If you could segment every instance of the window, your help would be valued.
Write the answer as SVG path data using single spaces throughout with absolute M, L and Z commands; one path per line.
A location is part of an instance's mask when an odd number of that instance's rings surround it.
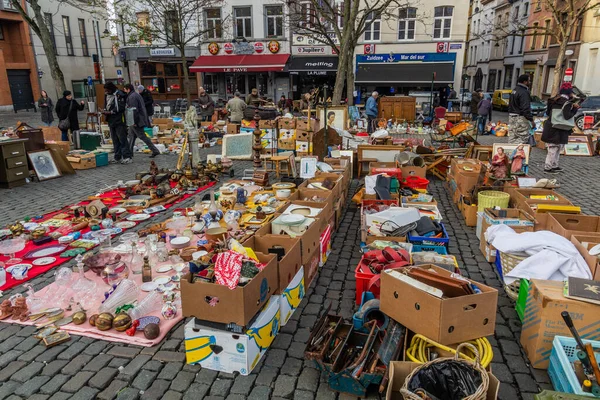
M 0 40 L 4 40 L 3 27 L 1 23 L 0 24 Z
M 507 66 L 505 70 L 504 88 L 510 88 L 512 83 L 513 70 L 513 66 Z M 511 95 L 508 93 L 502 93 L 502 98 L 508 99 Z
M 221 9 L 217 8 L 213 9 L 206 9 L 204 13 L 205 21 L 206 37 L 209 39 L 218 39 L 222 37 L 222 30 Z
M 535 9 L 536 13 L 537 11 L 541 11 L 542 7 L 542 0 L 537 0 Z
M 216 74 L 212 74 L 206 73 L 204 76 L 203 83 L 203 87 L 208 94 L 218 94 L 218 78 Z
M 234 8 L 234 16 L 235 20 L 234 31 L 234 36 L 238 38 L 241 37 L 252 37 L 252 22 L 251 7 L 240 7 L 238 8 Z
M 415 29 L 417 8 L 410 7 L 399 10 L 399 25 L 398 40 L 415 40 Z
M 545 27 L 544 37 L 543 41 L 542 48 L 547 48 L 548 44 L 548 41 L 549 37 L 548 32 L 550 29 L 550 25 L 551 21 L 550 20 L 546 20 L 544 29 Z
M 524 8 L 523 17 L 527 17 L 528 16 L 529 8 L 529 3 L 524 3 Z
M 86 33 L 85 26 L 85 20 L 83 19 L 78 19 L 79 29 L 82 47 L 83 56 L 89 56 L 89 52 Z
M 179 64 L 164 64 L 164 75 L 170 77 L 174 76 L 175 77 L 179 76 L 178 67 Z
M 523 31 L 521 31 L 520 40 L 519 48 L 518 53 L 518 54 L 522 54 L 523 52 L 523 47 L 525 39 L 525 36 L 523 36 Z
M 3 3 L 3 8 L 6 10 L 15 10 L 16 12 L 16 8 L 15 8 L 10 0 L 4 0 Z
M 282 6 L 265 6 L 266 27 L 266 31 L 265 35 L 267 38 L 278 37 L 283 37 L 283 11 Z
M 310 27 L 314 24 L 315 20 L 315 12 L 311 2 L 301 2 L 299 5 L 300 9 L 299 10 L 300 19 L 299 24 L 300 27 Z
M 580 41 L 581 39 L 581 35 L 582 29 L 583 19 L 579 18 L 577 22 L 576 28 L 574 32 L 573 41 Z
M 515 6 L 514 19 L 517 20 L 518 20 L 519 16 L 519 6 L 517 6 L 516 8 Z
M 66 46 L 68 56 L 73 56 L 74 54 L 72 39 L 70 28 L 70 23 L 69 18 L 68 16 L 64 16 L 62 17 L 63 25 L 63 30 L 66 42 Z
M 551 93 L 553 84 L 554 70 L 556 68 L 552 67 L 548 67 L 546 73 L 547 71 L 546 78 L 546 85 L 544 94 L 545 93 Z
M 516 35 L 512 35 L 510 41 L 511 39 L 510 55 L 513 55 L 514 53 L 514 49 L 517 36 Z
M 449 39 L 451 36 L 451 29 L 453 10 L 453 6 L 443 6 L 441 7 L 435 7 L 434 12 L 434 30 L 433 39 Z
M 50 13 L 44 13 L 44 18 L 47 26 L 49 30 L 50 35 L 55 52 L 57 51 L 56 40 L 55 36 L 54 27 L 52 19 L 52 14 Z
M 532 37 L 530 50 L 535 50 L 537 45 L 537 36 L 538 38 L 537 29 L 540 23 L 536 22 L 533 25 L 533 33 Z
M 381 20 L 379 15 L 376 15 L 373 11 L 367 15 L 366 22 L 364 37 L 364 41 L 379 41 L 380 39 Z
M 167 44 L 176 44 L 180 42 L 180 25 L 178 15 L 176 10 L 168 10 L 165 14 L 165 25 L 167 40 Z

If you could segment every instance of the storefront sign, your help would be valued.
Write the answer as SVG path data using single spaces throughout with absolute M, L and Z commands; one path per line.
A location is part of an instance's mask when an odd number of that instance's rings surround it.
M 328 74 L 328 71 L 307 71 L 307 75 L 312 76 L 324 76 Z
M 175 56 L 175 49 L 173 48 L 154 48 L 150 49 L 150 56 Z
M 333 50 L 330 46 L 292 46 L 292 54 L 307 55 L 331 55 L 335 54 Z
M 218 54 L 219 50 L 219 46 L 218 43 L 214 42 L 210 42 L 208 46 L 208 50 L 210 54 L 214 55 Z
M 339 45 L 339 41 L 337 37 L 333 32 L 327 36 L 315 34 L 308 35 L 304 35 L 294 34 L 292 42 L 293 45 L 306 46 L 317 46 L 321 45 L 322 46 L 330 44 L 332 41 L 334 45 Z
M 260 54 L 261 53 L 264 51 L 264 44 L 261 42 L 257 42 L 255 43 L 254 44 L 254 50 L 255 52 Z
M 268 43 L 268 45 L 269 51 L 273 54 L 274 54 L 278 53 L 280 49 L 280 45 L 278 41 L 274 40 L 273 40 Z
M 357 63 L 390 63 L 413 62 L 446 62 L 450 61 L 454 62 L 456 58 L 456 53 L 404 53 L 402 54 L 384 54 L 362 55 L 357 55 L 356 58 Z
M 338 67 L 338 57 L 336 56 L 323 57 L 317 56 L 312 57 L 310 56 L 293 56 L 289 65 L 289 71 L 307 71 L 311 72 L 326 71 L 336 71 Z
M 254 54 L 255 50 L 254 51 L 254 47 L 251 43 L 245 42 L 238 42 L 234 44 L 234 54 L 243 55 L 249 55 Z
M 232 43 L 225 43 L 223 46 L 224 52 L 228 54 L 232 54 L 234 50 L 234 47 Z
M 240 68 L 225 68 L 224 67 L 223 72 L 231 72 L 235 73 L 244 72 L 248 72 L 248 68 L 242 67 L 238 67 Z
M 462 43 L 451 43 L 450 46 L 450 50 L 457 50 L 462 49 Z

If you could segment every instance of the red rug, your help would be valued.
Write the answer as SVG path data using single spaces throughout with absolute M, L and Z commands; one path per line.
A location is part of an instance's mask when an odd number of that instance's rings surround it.
M 46 272 L 55 267 L 64 264 L 73 257 L 61 257 L 58 255 L 53 255 L 57 260 L 51 264 L 40 266 L 32 266 L 29 270 L 25 279 L 21 280 L 15 280 L 10 273 L 6 272 L 6 283 L 0 287 L 0 291 L 4 291 L 28 281 Z M 54 240 L 39 246 L 30 241 L 26 245 L 23 251 L 16 253 L 16 258 L 22 258 L 24 263 L 30 264 L 34 260 L 28 259 L 23 259 L 28 252 L 52 245 L 59 245 L 58 240 Z M 105 193 L 99 196 L 102 201 L 108 208 L 117 207 L 121 198 L 116 189 Z M 207 185 L 199 188 L 193 193 L 187 193 L 172 203 L 165 205 L 165 208 L 169 209 L 181 202 L 215 185 L 217 182 L 212 182 Z M 69 211 L 72 206 L 84 206 L 91 202 L 86 200 L 71 206 L 64 207 L 63 209 L 44 214 L 41 219 L 34 221 L 39 223 L 47 220 L 58 214 Z M 0 262 L 5 262 L 10 258 L 0 254 Z M 90 231 L 89 227 L 81 231 L 82 235 Z M 151 214 L 151 219 L 159 213 Z

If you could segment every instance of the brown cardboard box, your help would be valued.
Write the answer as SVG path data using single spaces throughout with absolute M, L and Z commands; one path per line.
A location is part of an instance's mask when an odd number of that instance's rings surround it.
M 291 238 L 287 236 L 269 234 L 264 236 L 252 236 L 241 245 L 252 248 L 255 252 L 259 252 L 265 254 L 272 254 L 268 251 L 275 246 L 281 246 L 285 251 L 285 255 L 278 262 L 278 270 L 279 284 L 275 294 L 281 294 L 287 287 L 302 266 L 301 257 L 301 252 L 300 239 L 296 238 Z
M 71 142 L 69 141 L 56 141 L 55 143 L 60 149 L 60 150 L 66 154 L 68 154 L 71 150 Z
M 461 210 L 466 226 L 473 227 L 477 225 L 477 212 L 478 208 L 477 205 L 471 204 L 466 204 L 464 200 L 464 196 L 461 196 L 460 205 Z
M 408 376 L 413 370 L 422 365 L 418 363 L 401 361 L 391 361 L 389 367 L 389 380 L 385 400 L 402 400 L 404 399 L 400 391 L 404 384 Z M 486 394 L 486 400 L 497 400 L 500 384 L 500 383 L 496 377 L 491 372 L 487 372 L 489 380 L 488 390 Z
M 292 139 L 278 139 L 278 149 L 283 150 L 295 150 L 296 148 L 296 140 Z
M 303 263 L 304 269 L 304 276 L 305 288 L 311 287 L 310 286 L 317 273 L 319 268 L 320 258 L 320 247 L 315 249 L 313 253 L 309 254 L 307 263 Z
M 207 127 L 211 125 L 213 125 L 212 121 L 202 121 L 201 123 L 200 121 L 200 126 L 203 127 Z
M 570 240 L 571 236 L 575 234 L 582 235 L 586 235 L 595 234 L 600 235 L 600 216 L 594 216 L 571 214 L 561 214 L 549 213 L 548 216 L 547 227 L 546 225 L 547 230 L 551 231 Z
M 170 136 L 160 136 L 162 137 L 158 137 L 158 143 L 167 145 L 169 144 L 173 144 L 175 140 L 174 137 Z
M 311 178 L 307 180 L 307 185 L 310 189 L 310 184 L 314 182 L 322 182 L 326 179 L 328 179 L 334 183 L 334 186 L 332 190 L 334 198 L 339 198 L 343 191 L 343 174 L 327 173 L 322 173 L 314 177 L 316 178 Z
M 474 281 L 482 293 L 441 299 L 400 280 L 391 275 L 400 272 L 392 270 L 386 270 L 381 273 L 380 307 L 381 311 L 409 329 L 444 345 L 462 342 L 494 334 L 497 308 L 498 290 Z M 417 268 L 432 269 L 442 276 L 451 276 L 451 272 L 433 265 L 422 265 Z
M 369 235 L 367 236 L 366 237 L 366 245 L 370 244 L 375 241 L 391 241 L 396 242 L 403 243 L 407 240 L 405 236 L 401 237 L 383 236 L 373 236 Z
M 292 205 L 309 207 L 316 209 L 320 209 L 320 210 L 317 216 L 312 216 L 319 218 L 324 218 L 330 215 L 333 210 L 333 201 L 318 202 L 312 201 L 296 200 L 291 201 L 289 203 L 278 212 L 282 213 L 286 210 Z M 330 199 L 330 197 L 327 198 Z
M 312 156 L 310 152 L 308 152 L 296 151 L 296 156 L 297 160 L 299 158 Z
M 476 185 L 479 179 L 479 172 L 469 172 L 459 169 L 454 176 L 457 186 L 458 190 L 461 194 L 465 194 L 471 192 Z
M 411 176 L 415 176 L 423 178 L 426 178 L 426 174 L 427 168 L 425 167 L 408 166 L 404 166 L 400 169 L 402 169 L 402 176 L 404 177 Z
M 259 128 L 262 129 L 273 129 L 277 127 L 277 121 L 275 120 L 262 120 L 262 118 L 259 122 Z
M 315 218 L 315 222 L 311 224 L 303 234 L 296 237 L 300 239 L 302 256 L 302 264 L 306 266 L 309 263 L 310 259 L 314 252 L 319 250 L 320 246 L 319 241 L 323 224 L 319 218 Z M 280 234 L 277 232 L 272 232 L 271 223 L 268 223 L 255 232 L 255 236 L 264 236 L 269 234 L 278 235 Z M 274 218 L 278 217 L 281 214 L 275 214 Z M 290 237 L 287 235 L 279 235 L 281 236 Z
M 514 189 L 514 196 L 511 195 L 511 199 L 514 204 L 514 208 L 518 208 L 523 209 L 525 203 L 534 204 L 572 204 L 567 198 L 552 190 L 546 189 L 519 189 Z M 550 195 L 554 196 L 557 200 L 549 200 L 531 199 L 530 196 L 535 195 L 545 196 Z
M 260 262 L 267 265 L 245 286 L 239 286 L 232 290 L 226 286 L 214 283 L 200 282 L 190 282 L 190 274 L 185 275 L 180 282 L 182 305 L 182 314 L 186 317 L 195 317 L 208 321 L 227 324 L 234 323 L 245 327 L 259 311 L 277 289 L 279 284 L 277 258 L 275 254 L 268 254 L 256 253 Z M 219 300 L 210 305 L 207 301 L 215 298 Z
M 311 130 L 314 132 L 318 131 L 319 129 L 318 123 L 315 119 L 311 119 L 310 121 L 306 118 L 297 118 L 296 121 L 296 129 L 307 131 Z M 310 127 L 311 129 L 308 128 Z
M 520 341 L 533 367 L 537 369 L 548 369 L 549 359 L 555 335 L 573 337 L 561 316 L 561 311 L 568 311 L 578 332 L 583 339 L 591 339 L 596 337 L 600 324 L 600 307 L 594 304 L 568 299 L 563 296 L 563 282 L 531 279 L 521 333 Z
M 496 259 L 496 248 L 486 241 L 485 236 L 485 232 L 492 224 L 485 216 L 482 220 L 482 226 L 480 242 L 480 249 L 487 261 L 493 263 Z M 533 232 L 535 228 L 535 225 L 516 225 L 502 222 L 502 219 L 499 219 L 499 224 L 505 224 L 510 226 L 514 231 L 518 233 L 529 232 Z M 512 209 L 510 215 L 514 215 Z
M 453 176 L 457 173 L 461 171 L 465 172 L 465 167 L 473 172 L 479 173 L 482 167 L 482 163 L 478 160 L 474 159 L 456 158 L 452 158 L 450 168 L 450 172 Z
M 295 129 L 296 127 L 296 119 L 294 118 L 280 118 L 278 121 L 278 127 L 281 129 Z
M 571 243 L 573 243 L 580 253 L 588 265 L 593 276 L 593 280 L 600 280 L 600 262 L 597 256 L 590 255 L 589 250 L 596 245 L 600 243 L 600 236 L 590 236 L 574 234 L 571 237 Z
M 62 134 L 60 130 L 57 126 L 51 126 L 49 127 L 39 127 L 41 128 L 43 133 L 43 137 L 45 141 L 55 141 L 57 142 L 62 140 Z
M 238 124 L 228 123 L 226 129 L 227 134 L 238 134 L 240 130 L 240 124 Z
M 303 187 L 293 192 L 297 194 L 297 198 L 293 200 L 306 201 L 316 201 L 318 202 L 334 204 L 334 197 L 332 192 L 327 190 L 315 189 L 310 189 Z M 313 199 L 322 199 L 320 200 L 311 200 Z
M 311 142 L 313 139 L 314 132 L 309 132 L 305 130 L 300 129 L 296 129 L 296 140 L 301 141 L 306 141 Z
M 73 169 L 78 170 L 82 170 L 96 168 L 96 159 L 93 153 L 88 154 L 73 156 L 67 156 L 68 161 L 72 164 Z

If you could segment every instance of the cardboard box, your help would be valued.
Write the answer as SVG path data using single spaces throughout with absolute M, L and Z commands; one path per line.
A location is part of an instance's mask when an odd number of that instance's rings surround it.
M 298 151 L 296 151 L 296 159 L 304 157 L 308 157 L 313 155 L 312 154 L 308 152 Z
M 317 121 L 315 119 L 311 119 L 310 121 L 306 118 L 297 118 L 296 121 L 296 129 L 307 131 L 311 130 L 314 132 L 318 131 L 319 129 Z M 308 128 L 310 127 L 311 129 Z
M 212 121 L 202 121 L 201 123 L 200 121 L 200 126 L 203 127 L 207 127 L 211 125 L 213 125 Z
M 314 218 L 314 221 L 303 234 L 295 237 L 300 239 L 302 258 L 302 265 L 306 266 L 316 251 L 317 253 L 320 246 L 319 242 L 321 231 L 322 221 L 318 218 Z M 271 223 L 268 223 L 255 232 L 255 236 L 263 236 L 271 234 L 278 236 L 291 237 L 287 235 L 281 235 L 277 232 L 272 232 L 272 228 Z M 275 214 L 275 218 L 282 214 Z
M 469 280 L 480 289 L 482 293 L 441 299 L 402 281 L 393 276 L 399 271 L 385 270 L 381 274 L 380 307 L 383 312 L 407 328 L 442 344 L 449 344 L 458 343 L 494 334 L 497 309 L 498 291 L 481 283 Z M 422 265 L 417 268 L 432 269 L 438 274 L 449 277 L 452 273 L 443 268 L 432 265 Z
M 333 210 L 333 202 L 317 202 L 311 201 L 293 200 L 280 210 L 281 213 L 286 214 L 290 214 L 292 210 L 299 208 L 306 207 L 310 207 L 312 214 L 307 216 L 311 217 L 315 217 L 319 218 L 324 219 L 328 218 Z M 322 228 L 324 229 L 324 225 Z
M 520 226 L 534 227 L 534 219 L 530 215 L 526 213 L 522 210 L 508 208 L 510 209 L 502 209 L 507 215 L 503 217 L 500 217 L 497 210 L 485 209 L 483 215 L 488 225 L 496 225 L 501 224 L 511 226 L 513 229 Z M 522 230 L 517 232 L 523 232 Z M 530 230 L 524 230 L 527 231 L 532 231 Z
M 278 266 L 278 275 L 279 283 L 275 294 L 281 294 L 288 286 L 298 271 L 302 268 L 300 239 L 296 238 L 292 238 L 288 236 L 267 234 L 263 236 L 252 236 L 241 245 L 252 248 L 255 252 L 259 252 L 265 254 L 273 254 L 269 250 L 276 246 L 285 249 L 285 255 L 277 262 Z
M 426 174 L 427 168 L 425 167 L 408 166 L 404 166 L 400 168 L 402 169 L 402 175 L 403 177 L 412 176 L 418 176 L 416 177 L 426 178 Z
M 296 127 L 296 119 L 294 118 L 280 118 L 278 121 L 278 127 L 281 129 L 295 129 Z
M 304 276 L 305 286 L 308 288 L 311 284 L 317 273 L 319 269 L 320 263 L 320 253 L 318 249 L 314 249 L 316 250 L 311 254 L 310 254 L 308 262 L 304 263 L 303 268 L 304 266 Z
M 319 265 L 320 267 L 324 266 L 331 252 L 331 243 L 333 228 L 329 225 L 321 235 L 320 240 L 320 261 Z
M 312 142 L 314 134 L 314 132 L 310 132 L 302 129 L 296 129 L 296 139 L 300 141 L 305 141 Z
M 520 341 L 533 367 L 537 369 L 547 369 L 555 335 L 573 337 L 561 316 L 561 311 L 567 311 L 571 316 L 575 327 L 583 339 L 593 339 L 597 337 L 600 321 L 600 307 L 594 304 L 568 299 L 563 296 L 563 282 L 532 279 L 529 289 L 521 333 Z
M 499 219 L 493 219 L 489 214 L 487 219 L 485 213 L 482 218 L 481 227 L 480 246 L 480 250 L 488 262 L 493 263 L 496 259 L 496 248 L 485 240 L 485 233 L 490 225 L 501 224 L 509 225 L 516 233 L 529 232 L 533 232 L 535 228 L 534 222 L 529 219 L 529 224 L 524 224 L 528 221 L 523 222 L 523 225 L 516 225 L 513 218 Z M 510 211 L 510 215 L 514 217 L 519 210 L 505 209 Z
M 309 189 L 304 187 L 297 189 L 294 193 L 298 197 L 294 200 L 305 201 L 309 201 L 323 203 L 327 203 L 334 204 L 334 199 L 332 191 L 319 189 Z
M 310 188 L 310 184 L 314 182 L 322 182 L 327 179 L 328 179 L 335 184 L 331 190 L 333 194 L 334 198 L 340 198 L 342 194 L 343 190 L 343 175 L 339 174 L 331 173 L 322 173 L 314 177 L 316 178 L 311 178 L 306 181 L 307 185 L 307 188 Z
M 370 244 L 375 241 L 390 241 L 402 243 L 405 243 L 407 240 L 405 236 L 400 237 L 386 236 L 376 236 L 368 235 L 365 242 L 367 245 Z
M 277 257 L 273 254 L 264 254 L 256 252 L 259 261 L 267 265 L 245 286 L 239 286 L 232 290 L 226 286 L 214 283 L 200 282 L 191 282 L 191 274 L 186 274 L 181 281 L 182 314 L 186 317 L 195 317 L 208 321 L 227 324 L 234 323 L 243 326 L 247 325 L 278 288 L 278 270 Z
M 594 216 L 571 214 L 562 214 L 548 213 L 547 230 L 551 231 L 570 240 L 571 236 L 575 234 L 580 235 L 600 235 L 600 216 Z
M 574 234 L 571 237 L 571 243 L 573 243 L 580 253 L 588 265 L 593 276 L 593 280 L 600 280 L 600 262 L 597 256 L 593 256 L 589 254 L 589 250 L 596 245 L 600 243 L 600 236 L 590 236 Z
M 269 300 L 263 307 L 251 326 L 242 334 L 227 331 L 203 326 L 196 326 L 194 318 L 185 325 L 184 331 L 186 355 L 187 364 L 199 364 L 203 368 L 230 373 L 238 372 L 242 375 L 249 375 L 273 342 L 279 331 L 281 315 L 280 310 L 280 296 L 271 296 Z M 215 352 L 216 348 L 221 351 Z
M 411 372 L 422 364 L 412 362 L 398 361 L 391 361 L 389 367 L 389 381 L 386 394 L 386 400 L 403 400 L 404 398 L 401 393 L 400 390 L 403 386 L 408 376 Z M 486 400 L 497 400 L 500 384 L 500 383 L 496 377 L 490 372 L 488 372 L 489 384 L 486 396 Z
M 238 134 L 240 130 L 240 124 L 227 123 L 226 132 L 228 134 Z
M 514 209 L 515 208 L 523 209 L 524 204 L 567 204 L 571 205 L 572 204 L 567 198 L 552 190 L 544 189 L 519 189 L 514 189 L 514 198 L 512 199 L 515 205 Z M 548 195 L 554 196 L 555 200 L 533 199 L 529 196 L 550 196 Z
M 275 120 L 265 120 L 261 119 L 259 122 L 259 128 L 262 129 L 273 129 L 277 128 L 277 121 Z
M 299 152 L 308 153 L 312 153 L 312 142 L 296 140 L 296 145 L 295 150 Z
M 278 139 L 296 140 L 296 130 L 294 129 L 279 129 Z
M 536 133 L 538 132 L 534 133 L 534 138 L 536 142 L 536 147 L 542 150 L 546 150 L 546 143 L 542 141 L 541 136 L 542 138 L 542 133 Z
M 288 285 L 283 291 L 281 295 L 275 295 L 280 298 L 280 313 L 281 317 L 280 321 L 281 325 L 284 327 L 300 304 L 306 293 L 306 290 L 304 274 L 304 268 L 300 266 L 300 269 L 293 278 Z
M 458 170 L 454 177 L 458 190 L 462 194 L 466 194 L 472 191 L 477 184 L 479 180 L 479 172 L 469 172 L 462 170 Z
M 64 152 L 66 156 L 71 150 L 71 142 L 69 141 L 56 141 L 55 144 L 59 147 L 60 151 Z
M 278 149 L 281 150 L 295 150 L 296 148 L 296 143 L 295 139 L 278 139 Z
M 75 170 L 82 170 L 96 168 L 96 156 L 92 153 L 88 153 L 90 154 L 72 155 L 67 156 L 67 159 Z
M 53 126 L 47 127 L 43 126 L 45 127 L 40 127 L 43 133 L 43 137 L 44 141 L 53 141 L 58 142 L 62 140 L 62 134 L 60 130 L 57 126 Z

